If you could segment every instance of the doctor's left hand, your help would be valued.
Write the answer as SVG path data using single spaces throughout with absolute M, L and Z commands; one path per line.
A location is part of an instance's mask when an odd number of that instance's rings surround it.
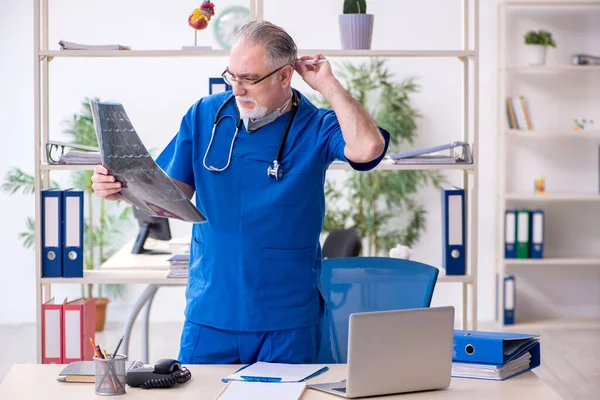
M 338 82 L 337 81 L 332 72 L 331 66 L 329 62 L 325 62 L 317 63 L 318 60 L 323 60 L 326 58 L 321 54 L 316 54 L 313 56 L 304 56 L 298 59 L 295 65 L 295 69 L 307 84 L 313 89 L 324 95 L 323 91 L 327 89 L 328 85 Z M 307 60 L 313 60 L 315 64 L 302 64 L 301 61 L 305 61 Z

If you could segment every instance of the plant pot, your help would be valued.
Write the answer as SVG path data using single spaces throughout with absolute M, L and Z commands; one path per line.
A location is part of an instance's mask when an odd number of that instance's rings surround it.
M 105 323 L 106 319 L 106 313 L 107 305 L 109 302 L 109 298 L 95 298 L 96 308 L 96 313 L 95 317 L 96 327 L 96 333 L 104 330 Z
M 529 65 L 543 65 L 546 63 L 547 47 L 542 45 L 527 45 L 528 51 L 528 59 Z
M 338 16 L 339 27 L 342 49 L 370 49 L 371 45 L 374 22 L 374 14 L 343 14 Z

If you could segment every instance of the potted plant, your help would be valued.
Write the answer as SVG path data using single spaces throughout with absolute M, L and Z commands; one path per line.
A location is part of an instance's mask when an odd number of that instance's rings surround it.
M 132 210 L 130 206 L 121 202 L 107 202 L 93 194 L 91 178 L 93 171 L 72 171 L 71 179 L 73 188 L 84 192 L 84 205 L 88 208 L 84 214 L 84 269 L 88 270 L 97 268 L 118 249 L 118 245 L 122 243 L 122 236 L 132 224 Z M 68 126 L 65 132 L 71 138 L 70 143 L 92 146 L 98 145 L 89 102 L 87 98 L 82 103 L 83 109 L 81 113 L 73 115 L 71 120 L 66 121 Z M 95 298 L 96 308 L 96 331 L 103 331 L 105 322 L 106 308 L 110 298 L 119 298 L 123 293 L 123 285 L 98 285 L 95 291 L 93 284 L 84 284 L 82 288 L 82 298 Z M 10 194 L 14 194 L 20 191 L 24 194 L 30 195 L 34 193 L 34 187 L 35 177 L 18 168 L 12 168 L 5 177 L 0 189 Z M 28 217 L 26 223 L 26 231 L 19 233 L 24 246 L 29 249 L 35 246 L 35 223 L 33 218 Z M 51 188 L 61 189 L 57 183 L 53 181 L 49 184 Z M 109 298 L 104 296 L 104 288 L 108 293 Z
M 418 190 L 429 185 L 437 187 L 445 181 L 440 171 L 422 171 L 412 170 L 390 171 L 380 170 L 367 172 L 348 172 L 346 180 L 337 186 L 329 180 L 326 181 L 326 200 L 327 204 L 323 232 L 329 232 L 335 229 L 357 229 L 366 243 L 362 248 L 363 255 L 388 255 L 390 250 L 399 244 L 413 249 L 425 228 L 427 211 L 418 201 Z M 412 144 L 416 138 L 416 119 L 421 115 L 410 105 L 410 95 L 417 92 L 419 88 L 414 79 L 410 78 L 399 83 L 394 81 L 393 77 L 386 68 L 383 60 L 373 59 L 369 62 L 358 66 L 345 62 L 339 76 L 345 81 L 344 85 L 348 91 L 374 118 L 378 125 L 391 133 L 389 152 L 400 151 L 404 144 Z M 319 97 L 312 96 L 315 103 L 328 108 L 328 104 Z
M 367 9 L 366 0 L 345 0 L 343 7 L 343 14 L 339 15 L 338 18 L 342 49 L 370 49 L 371 45 L 374 22 L 374 15 L 365 13 Z
M 528 48 L 528 60 L 530 65 L 544 65 L 546 62 L 547 51 L 548 47 L 556 48 L 556 43 L 549 31 L 543 30 L 535 31 L 530 29 L 524 36 L 524 41 Z

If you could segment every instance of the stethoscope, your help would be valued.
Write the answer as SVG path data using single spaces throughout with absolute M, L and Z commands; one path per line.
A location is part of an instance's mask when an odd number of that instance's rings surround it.
M 230 146 L 227 164 L 221 168 L 206 165 L 206 159 L 212 145 L 218 124 L 222 119 L 227 117 L 235 119 L 235 117 L 231 115 L 221 115 L 222 110 L 236 97 L 232 95 L 220 106 L 214 119 L 211 137 L 203 161 L 204 166 L 208 171 L 219 172 L 224 171 L 230 164 L 232 156 L 233 147 L 240 128 L 242 124 L 242 120 L 239 116 L 239 111 L 236 106 L 237 115 L 238 119 L 236 123 L 236 129 Z M 281 161 L 282 155 L 290 128 L 298 108 L 298 99 L 295 91 L 293 91 L 291 114 L 283 133 L 278 150 L 272 165 L 267 168 L 267 176 L 280 180 L 283 178 L 283 171 L 281 168 Z

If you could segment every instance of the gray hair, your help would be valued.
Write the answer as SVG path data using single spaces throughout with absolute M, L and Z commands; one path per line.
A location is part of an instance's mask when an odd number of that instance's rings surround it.
M 297 47 L 294 41 L 284 29 L 267 21 L 251 21 L 242 27 L 237 33 L 236 38 L 236 42 L 242 42 L 249 45 L 261 45 L 265 47 L 266 59 L 267 65 L 272 68 L 277 68 L 288 63 L 294 66 L 297 58 Z

